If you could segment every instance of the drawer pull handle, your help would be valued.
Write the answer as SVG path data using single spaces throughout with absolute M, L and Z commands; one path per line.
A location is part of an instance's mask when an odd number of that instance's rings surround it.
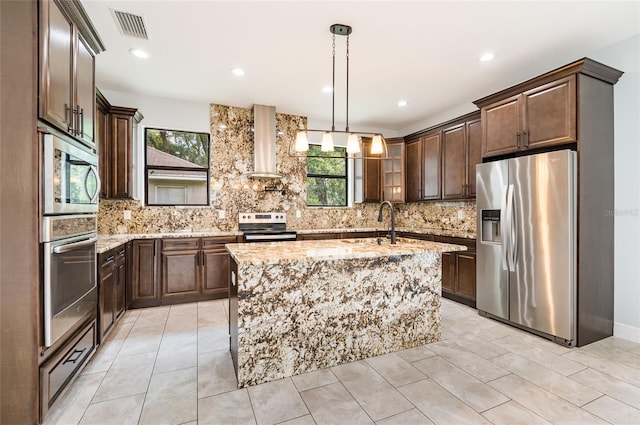
M 119 254 L 117 255 L 121 255 L 125 253 L 125 249 L 123 249 L 117 253 Z
M 72 363 L 76 363 L 82 356 L 82 355 L 86 350 L 86 348 L 85 348 L 81 350 L 74 350 L 73 352 L 67 360 L 65 360 L 63 364 Z
M 105 263 L 111 262 L 115 257 L 113 256 L 115 255 L 111 255 L 105 259 L 104 262 Z

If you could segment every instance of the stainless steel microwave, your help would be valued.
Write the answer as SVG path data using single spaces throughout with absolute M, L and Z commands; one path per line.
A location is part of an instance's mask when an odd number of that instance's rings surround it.
M 90 149 L 50 134 L 43 134 L 43 181 L 42 185 L 43 207 L 43 214 L 94 213 L 98 211 L 98 201 L 100 189 L 100 181 L 98 171 L 98 155 Z

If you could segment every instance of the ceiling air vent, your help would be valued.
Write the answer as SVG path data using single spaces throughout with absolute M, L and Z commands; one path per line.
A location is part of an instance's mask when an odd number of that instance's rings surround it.
M 126 12 L 116 10 L 112 10 L 117 25 L 120 31 L 124 35 L 147 40 L 149 39 L 143 17 Z

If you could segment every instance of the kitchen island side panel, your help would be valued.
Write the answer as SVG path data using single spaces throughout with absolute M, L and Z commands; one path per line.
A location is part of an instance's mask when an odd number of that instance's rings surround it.
M 239 387 L 256 384 L 421 345 L 440 340 L 441 255 L 438 251 L 411 255 L 314 261 L 296 261 L 257 265 L 250 262 L 238 264 L 237 278 L 238 292 L 238 349 L 237 370 Z

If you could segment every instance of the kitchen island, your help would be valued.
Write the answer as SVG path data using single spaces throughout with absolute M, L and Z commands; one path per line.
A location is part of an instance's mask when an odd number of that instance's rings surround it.
M 225 245 L 231 256 L 230 279 L 230 318 L 231 350 L 240 388 L 429 343 L 440 340 L 441 252 L 466 250 L 463 246 L 400 238 L 395 245 L 373 238 L 355 239 L 237 244 Z

